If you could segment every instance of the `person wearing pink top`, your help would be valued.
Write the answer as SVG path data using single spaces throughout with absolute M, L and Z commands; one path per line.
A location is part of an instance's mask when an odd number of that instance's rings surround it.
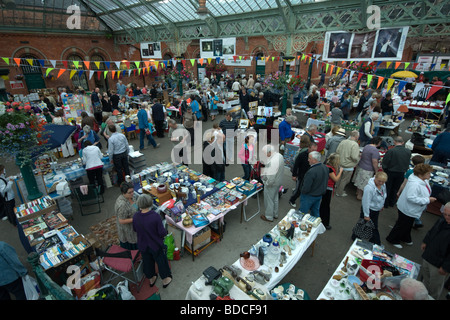
M 243 180 L 249 180 L 250 178 L 251 166 L 250 162 L 252 161 L 254 154 L 254 136 L 250 135 L 246 136 L 238 155 L 241 161 L 244 172 Z

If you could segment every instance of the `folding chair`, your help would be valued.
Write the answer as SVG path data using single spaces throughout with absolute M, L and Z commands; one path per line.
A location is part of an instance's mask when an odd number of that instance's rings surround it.
M 80 207 L 80 211 L 82 216 L 93 214 L 101 212 L 101 207 L 100 203 L 103 203 L 104 201 L 103 195 L 99 194 L 97 188 L 93 185 L 87 185 L 87 194 L 85 194 L 81 191 L 82 186 L 80 186 L 73 188 L 73 193 L 77 199 Z M 96 211 L 90 210 L 87 212 L 85 212 L 84 207 L 91 207 L 95 205 L 98 207 Z
M 109 278 L 103 279 L 103 273 L 101 273 L 102 277 L 102 283 L 107 284 L 118 278 L 124 279 L 136 285 L 138 293 L 143 283 L 145 278 L 143 271 L 143 261 L 139 250 L 127 250 L 117 245 L 113 245 L 108 248 L 106 252 L 96 248 L 95 250 L 100 267 L 110 272 Z

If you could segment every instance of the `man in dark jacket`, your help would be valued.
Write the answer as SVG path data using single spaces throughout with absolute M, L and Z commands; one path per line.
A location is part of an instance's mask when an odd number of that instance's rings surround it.
M 391 97 L 392 97 L 391 93 L 387 93 L 385 97 L 381 102 L 382 115 L 384 116 L 387 115 L 391 115 L 393 112 L 394 111 L 393 106 L 393 102 Z
M 421 271 L 423 274 L 423 282 L 428 290 L 429 294 L 435 299 L 438 300 L 441 294 L 444 284 L 449 277 L 450 271 L 450 201 L 444 207 L 444 211 L 442 216 L 427 233 L 421 246 L 423 253 L 422 257 L 423 261 Z
M 404 142 L 402 136 L 398 136 L 394 138 L 394 147 L 388 150 L 383 158 L 382 165 L 383 171 L 387 172 L 388 178 L 386 185 L 387 195 L 384 206 L 386 208 L 394 206 L 397 200 L 397 193 L 403 181 L 404 176 L 409 167 L 411 156 L 411 151 L 404 146 Z
M 157 98 L 153 99 L 153 106 L 151 107 L 152 111 L 152 118 L 155 124 L 155 128 L 157 135 L 157 137 L 162 138 L 164 137 L 164 122 L 166 119 L 166 111 L 163 105 L 157 102 Z
M 320 217 L 320 204 L 322 197 L 326 192 L 329 175 L 329 170 L 327 166 L 321 162 L 321 153 L 314 151 L 308 154 L 308 161 L 311 166 L 304 176 L 301 189 L 300 202 L 300 212 L 307 214 L 311 209 L 311 216 Z
M 290 199 L 289 198 L 289 203 L 292 207 L 296 208 L 296 201 L 300 194 L 302 183 L 304 176 L 310 167 L 308 160 L 308 154 L 313 151 L 317 151 L 317 145 L 314 141 L 312 144 L 308 138 L 304 143 L 308 145 L 308 147 L 302 148 L 297 156 L 296 156 L 293 168 L 292 169 L 292 178 L 296 183 L 296 187 Z M 300 146 L 302 146 L 302 139 L 300 142 Z

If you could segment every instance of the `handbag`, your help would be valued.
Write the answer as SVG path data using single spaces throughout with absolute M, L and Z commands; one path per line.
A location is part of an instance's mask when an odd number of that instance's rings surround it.
M 375 226 L 372 220 L 366 221 L 365 219 L 361 218 L 357 221 L 357 222 L 352 231 L 353 232 L 353 236 L 352 237 L 358 238 L 362 240 L 370 240 L 372 237 Z

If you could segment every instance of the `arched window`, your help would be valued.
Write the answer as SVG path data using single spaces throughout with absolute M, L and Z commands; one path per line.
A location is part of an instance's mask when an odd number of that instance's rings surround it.
M 68 66 L 70 70 L 81 70 L 74 74 L 71 80 L 75 91 L 77 89 L 80 87 L 84 89 L 85 91 L 89 91 L 89 88 L 87 79 L 86 72 L 80 72 L 80 71 L 85 69 L 84 65 L 83 60 L 80 56 L 76 55 L 71 55 L 67 57 L 68 62 Z M 78 68 L 74 62 L 73 61 L 78 61 Z
M 109 88 L 107 78 L 105 79 L 103 72 L 103 71 L 108 70 L 104 61 L 105 61 L 103 57 L 99 55 L 94 55 L 90 57 L 90 62 L 91 60 L 90 66 L 91 70 L 95 72 L 93 76 L 95 84 L 95 87 L 100 89 L 101 92 L 107 92 L 108 88 Z M 97 75 L 97 71 L 101 71 L 100 78 Z
M 25 55 L 21 57 L 21 67 L 25 80 L 29 92 L 34 92 L 39 89 L 46 88 L 45 82 L 42 73 L 41 66 L 36 57 L 31 55 Z M 30 59 L 34 60 L 31 66 L 28 61 L 26 61 Z

